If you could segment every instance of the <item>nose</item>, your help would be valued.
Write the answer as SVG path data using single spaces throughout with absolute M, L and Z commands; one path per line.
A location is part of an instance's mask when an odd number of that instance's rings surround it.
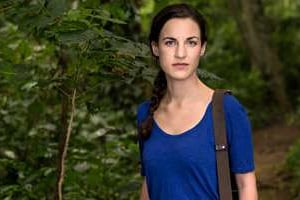
M 181 59 L 186 57 L 186 48 L 184 44 L 180 44 L 178 43 L 176 47 L 175 53 L 175 57 L 178 58 L 180 58 Z

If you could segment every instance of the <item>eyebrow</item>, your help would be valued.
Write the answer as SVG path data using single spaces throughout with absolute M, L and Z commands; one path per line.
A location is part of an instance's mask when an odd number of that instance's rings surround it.
M 161 40 L 177 40 L 175 38 L 171 37 L 165 37 Z M 200 40 L 200 38 L 196 36 L 191 36 L 193 37 L 188 37 L 187 40 L 196 39 Z

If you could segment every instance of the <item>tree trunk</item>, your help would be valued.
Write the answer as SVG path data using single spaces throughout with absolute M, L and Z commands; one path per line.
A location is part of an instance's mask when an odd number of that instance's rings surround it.
M 291 110 L 291 104 L 288 98 L 286 91 L 286 87 L 285 82 L 282 71 L 283 65 L 280 60 L 276 49 L 272 47 L 270 40 L 271 30 L 270 23 L 268 23 L 266 18 L 264 15 L 263 8 L 261 0 L 228 0 L 229 6 L 243 37 L 245 46 L 249 51 L 251 61 L 253 66 L 258 68 L 264 78 L 266 78 L 270 83 L 270 90 L 274 98 L 277 102 L 280 110 L 283 111 L 287 111 Z

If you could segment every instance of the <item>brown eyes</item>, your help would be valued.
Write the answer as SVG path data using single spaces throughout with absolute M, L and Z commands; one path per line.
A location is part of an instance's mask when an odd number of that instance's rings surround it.
M 168 40 L 170 41 L 165 41 L 165 45 L 169 47 L 175 46 L 176 44 L 177 43 L 173 40 Z
M 196 46 L 198 44 L 197 41 L 193 41 L 191 40 L 187 42 L 189 46 Z
M 177 45 L 177 42 L 174 40 L 167 40 L 169 41 L 165 41 L 164 44 L 169 47 L 172 47 Z M 198 41 L 190 40 L 188 40 L 184 43 L 187 45 L 191 47 L 193 47 L 197 45 L 198 43 Z

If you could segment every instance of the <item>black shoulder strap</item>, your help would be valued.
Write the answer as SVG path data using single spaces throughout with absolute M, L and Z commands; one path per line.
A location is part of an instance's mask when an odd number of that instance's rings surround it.
M 216 154 L 217 168 L 218 180 L 219 192 L 220 200 L 232 200 L 232 193 L 230 175 L 229 163 L 228 154 L 228 148 L 226 136 L 226 132 L 224 112 L 223 99 L 225 93 L 231 93 L 227 90 L 221 90 L 219 89 L 214 92 L 212 100 L 213 110 L 213 122 L 214 130 L 215 144 Z

